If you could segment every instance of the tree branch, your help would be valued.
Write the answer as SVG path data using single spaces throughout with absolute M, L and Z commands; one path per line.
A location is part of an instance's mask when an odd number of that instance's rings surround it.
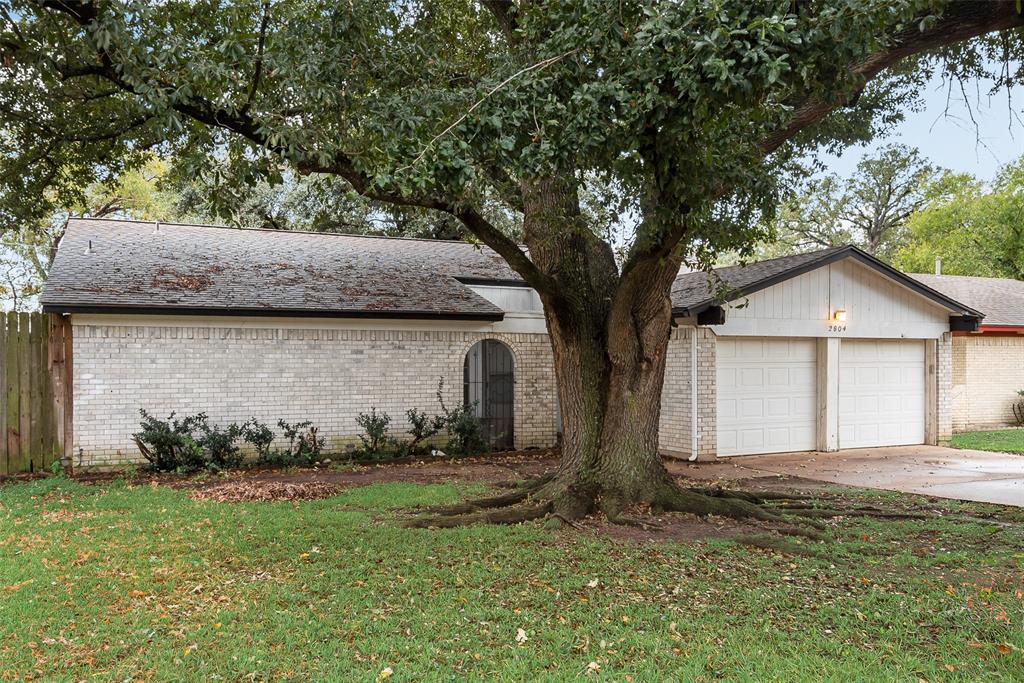
M 495 18 L 499 25 L 503 33 L 510 44 L 515 44 L 519 41 L 516 32 L 518 25 L 517 17 L 518 13 L 516 6 L 512 0 L 483 0 L 483 4 L 491 13 Z
M 264 2 L 262 16 L 260 25 L 254 71 L 249 92 L 245 103 L 239 112 L 246 115 L 251 107 L 260 84 L 263 68 L 263 63 L 266 37 L 269 21 L 269 12 L 270 6 L 269 2 Z
M 959 42 L 993 32 L 1024 26 L 1024 19 L 1018 11 L 1016 0 L 994 0 L 983 2 L 972 0 L 954 0 L 947 6 L 942 18 L 925 31 L 920 30 L 916 24 L 902 32 L 889 49 L 872 55 L 859 63 L 851 66 L 851 71 L 863 77 L 865 85 L 885 69 L 907 57 L 929 50 Z M 864 89 L 862 85 L 857 91 L 841 95 L 829 102 L 813 98 L 798 104 L 789 123 L 768 136 L 760 145 L 767 156 L 804 129 L 821 121 L 836 108 L 852 104 Z
M 329 163 L 323 165 L 316 156 L 303 153 L 297 158 L 283 145 L 275 145 L 261 132 L 259 123 L 245 111 L 235 113 L 218 107 L 205 98 L 193 96 L 170 100 L 174 110 L 205 125 L 230 131 L 294 164 L 300 172 L 335 174 L 347 180 L 356 192 L 372 200 L 403 206 L 414 206 L 445 212 L 459 219 L 471 233 L 496 252 L 532 287 L 539 292 L 553 295 L 557 291 L 554 279 L 542 272 L 512 239 L 503 233 L 474 208 L 461 205 L 453 199 L 410 196 L 399 192 L 380 188 L 358 170 L 350 157 L 342 152 L 337 152 Z M 56 65 L 63 78 L 91 75 L 102 78 L 131 94 L 142 96 L 136 87 L 119 73 L 108 50 L 98 49 L 99 64 Z M 67 15 L 84 27 L 96 19 L 97 13 L 92 2 L 72 2 L 68 0 L 50 0 L 43 5 Z M 561 55 L 528 68 L 538 68 L 568 56 Z

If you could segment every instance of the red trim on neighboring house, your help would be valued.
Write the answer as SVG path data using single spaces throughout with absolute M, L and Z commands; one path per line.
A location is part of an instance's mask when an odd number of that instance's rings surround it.
M 987 325 L 981 324 L 976 332 L 953 332 L 953 336 L 972 336 L 981 334 L 991 336 L 1011 336 L 1024 335 L 1024 326 L 996 325 Z

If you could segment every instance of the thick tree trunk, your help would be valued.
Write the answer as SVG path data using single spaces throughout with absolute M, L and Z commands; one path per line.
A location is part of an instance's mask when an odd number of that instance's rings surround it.
M 585 225 L 579 211 L 575 179 L 548 179 L 524 183 L 524 234 L 534 262 L 557 282 L 558 296 L 542 294 L 554 360 L 564 434 L 562 456 L 557 474 L 537 495 L 551 500 L 555 513 L 573 519 L 598 509 L 615 519 L 632 504 L 659 502 L 674 486 L 658 455 L 658 433 L 667 349 L 672 322 L 670 289 L 680 264 L 680 258 L 667 257 L 644 262 L 642 272 L 620 274 L 610 247 Z
M 550 515 L 568 522 L 598 511 L 614 522 L 648 524 L 630 516 L 630 508 L 646 505 L 658 509 L 786 522 L 782 515 L 756 504 L 760 499 L 743 493 L 695 490 L 681 487 L 666 470 L 658 451 L 662 391 L 672 322 L 671 288 L 682 259 L 669 253 L 646 252 L 620 272 L 610 246 L 601 241 L 581 219 L 573 180 L 546 179 L 523 185 L 524 231 L 531 258 L 555 286 L 538 292 L 542 298 L 553 355 L 564 434 L 561 460 L 555 473 L 507 494 L 447 507 L 410 521 L 411 526 L 456 526 L 478 522 L 513 523 Z
M 573 316 L 560 315 L 557 309 L 548 312 L 548 327 L 554 354 L 564 432 L 563 454 L 557 474 L 539 494 L 551 498 L 555 512 L 571 519 L 598 509 L 615 520 L 630 506 L 643 503 L 672 507 L 671 500 L 679 492 L 660 459 L 658 447 L 662 392 L 672 320 L 670 294 L 671 278 L 678 269 L 678 260 L 668 259 L 647 277 L 630 280 L 641 284 L 630 291 L 631 285 L 621 280 L 611 305 L 597 317 L 580 322 Z

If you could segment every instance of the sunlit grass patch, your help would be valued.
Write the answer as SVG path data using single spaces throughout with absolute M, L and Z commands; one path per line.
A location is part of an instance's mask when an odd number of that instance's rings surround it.
M 689 543 L 616 541 L 593 531 L 547 531 L 540 523 L 438 530 L 402 528 L 405 508 L 449 503 L 484 492 L 483 485 L 389 483 L 345 490 L 335 497 L 303 502 L 223 503 L 193 500 L 186 490 L 121 481 L 89 486 L 57 478 L 0 487 L 0 633 L 0 678 L 204 680 L 271 679 L 375 680 L 389 667 L 395 680 L 574 680 L 585 676 L 640 680 L 1016 680 L 1022 668 L 1024 605 L 1024 536 L 1020 529 L 964 520 L 842 520 L 827 544 L 788 540 L 777 547 L 755 547 L 720 539 Z M 975 508 L 950 503 L 949 513 L 972 514 Z

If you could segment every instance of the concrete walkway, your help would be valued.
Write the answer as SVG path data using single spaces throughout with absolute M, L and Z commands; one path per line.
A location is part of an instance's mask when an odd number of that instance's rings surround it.
M 1019 455 L 929 446 L 908 446 L 867 449 L 853 449 L 830 453 L 816 452 L 734 457 L 729 462 L 745 469 L 788 475 L 858 487 L 893 490 L 939 497 L 1024 507 L 1024 455 Z

